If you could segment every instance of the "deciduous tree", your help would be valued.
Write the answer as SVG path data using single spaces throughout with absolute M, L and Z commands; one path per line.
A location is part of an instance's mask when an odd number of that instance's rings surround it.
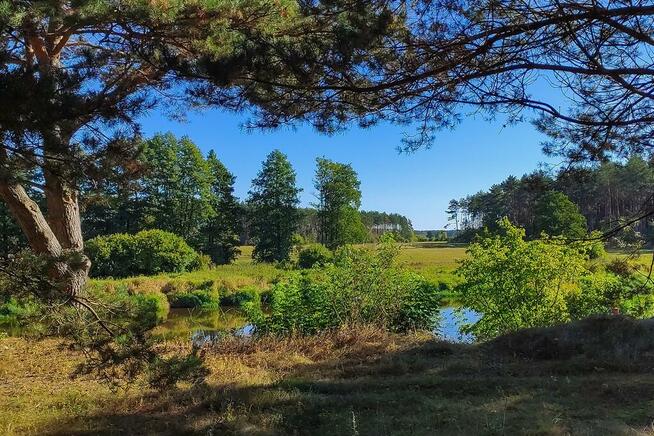
M 362 221 L 359 209 L 361 202 L 360 180 L 351 165 L 336 162 L 323 158 L 318 158 L 314 185 L 317 192 L 318 200 L 317 207 L 320 224 L 321 242 L 331 250 L 343 245 L 364 242 L 368 239 L 368 233 Z

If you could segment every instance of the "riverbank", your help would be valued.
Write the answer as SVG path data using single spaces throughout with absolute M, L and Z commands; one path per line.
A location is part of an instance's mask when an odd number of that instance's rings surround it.
M 442 343 L 424 334 L 394 335 L 367 329 L 294 339 L 245 341 L 234 338 L 204 350 L 210 374 L 202 386 L 183 386 L 160 394 L 137 384 L 114 392 L 97 381 L 87 377 L 71 380 L 69 376 L 83 356 L 63 348 L 61 340 L 29 341 L 19 338 L 0 338 L 0 434 L 355 434 L 651 434 L 654 405 L 654 374 L 645 366 L 617 370 L 605 361 L 583 360 L 532 360 L 516 358 L 480 346 Z M 170 349 L 187 347 L 188 343 L 167 342 Z

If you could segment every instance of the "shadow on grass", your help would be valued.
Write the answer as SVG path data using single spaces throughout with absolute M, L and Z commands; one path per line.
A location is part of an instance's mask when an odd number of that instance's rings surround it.
M 654 416 L 654 376 L 647 366 L 631 367 L 628 372 L 616 370 L 617 366 L 586 359 L 538 361 L 513 358 L 475 346 L 454 345 L 435 341 L 429 341 L 392 352 L 363 346 L 355 351 L 314 361 L 301 361 L 286 368 L 281 376 L 270 382 L 204 385 L 146 396 L 139 407 L 124 413 L 97 414 L 56 423 L 56 428 L 67 429 L 53 434 L 290 434 L 324 435 L 509 434 L 649 434 Z

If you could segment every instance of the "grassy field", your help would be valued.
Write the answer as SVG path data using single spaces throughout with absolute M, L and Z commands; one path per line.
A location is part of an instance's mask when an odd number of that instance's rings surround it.
M 527 361 L 508 357 L 474 346 L 451 345 L 418 335 L 400 336 L 362 330 L 301 339 L 244 342 L 228 341 L 207 351 L 206 359 L 211 372 L 205 384 L 156 393 L 138 383 L 116 392 L 90 378 L 69 379 L 69 374 L 83 357 L 62 348 L 59 340 L 31 342 L 18 338 L 0 338 L 0 434 L 199 434 L 206 435 L 229 434 L 393 435 L 616 434 L 653 434 L 654 376 L 649 370 L 615 370 L 604 362 L 585 360 L 563 361 Z
M 241 246 L 241 254 L 232 265 L 221 265 L 208 270 L 177 274 L 163 274 L 155 276 L 137 277 L 122 279 L 94 279 L 92 285 L 109 290 L 118 286 L 125 286 L 139 292 L 152 292 L 162 291 L 166 293 L 199 289 L 215 289 L 221 296 L 230 295 L 245 289 L 252 289 L 260 292 L 266 290 L 289 274 L 287 270 L 263 263 L 252 262 L 252 246 Z M 409 269 L 418 273 L 433 283 L 445 284 L 447 288 L 453 288 L 460 280 L 454 273 L 459 261 L 466 256 L 466 247 L 431 242 L 433 243 L 421 243 L 401 244 L 398 261 Z M 619 251 L 611 251 L 601 262 L 606 262 L 619 258 L 629 258 L 631 262 L 640 264 L 643 271 L 648 270 L 652 261 L 652 253 L 644 251 L 636 255 Z M 363 246 L 372 249 L 372 243 Z
M 153 276 L 134 277 L 122 279 L 92 279 L 92 285 L 107 289 L 123 285 L 138 291 L 148 292 L 173 289 L 194 289 L 211 287 L 216 289 L 222 294 L 227 295 L 246 288 L 253 288 L 259 290 L 266 290 L 274 283 L 282 279 L 290 272 L 266 263 L 256 263 L 252 261 L 252 246 L 241 246 L 241 254 L 233 264 L 217 266 L 209 270 L 175 274 L 164 274 Z M 442 244 L 431 244 L 426 246 L 419 244 L 402 244 L 398 261 L 409 269 L 417 272 L 433 282 L 442 282 L 452 285 L 457 281 L 453 273 L 459 259 L 465 257 L 465 247 L 449 247 Z

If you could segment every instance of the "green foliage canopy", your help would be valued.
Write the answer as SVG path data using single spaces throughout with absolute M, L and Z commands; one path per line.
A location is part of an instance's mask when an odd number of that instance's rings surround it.
M 268 155 L 257 177 L 253 180 L 248 202 L 250 214 L 251 233 L 255 242 L 253 256 L 256 260 L 269 262 L 288 260 L 293 246 L 293 236 L 298 226 L 299 218 L 297 207 L 299 200 L 298 196 L 301 190 L 296 187 L 296 174 L 286 156 L 277 149 Z
M 651 284 L 643 275 L 623 268 L 620 274 L 615 274 L 589 262 L 589 254 L 593 252 L 593 242 L 583 240 L 571 242 L 561 237 L 526 240 L 524 229 L 515 226 L 506 218 L 498 222 L 499 232 L 482 236 L 467 249 L 468 258 L 462 260 L 457 271 L 464 281 L 458 286 L 461 304 L 481 313 L 480 320 L 465 328 L 481 340 L 487 339 L 524 328 L 546 326 L 599 314 L 609 314 L 615 307 L 624 314 L 639 317 L 653 316 L 654 312 L 654 294 Z
M 97 237 L 88 241 L 86 249 L 94 264 L 92 275 L 103 277 L 125 277 L 139 275 L 150 275 L 168 272 L 181 272 L 193 270 L 202 266 L 204 259 L 180 237 L 174 234 L 160 230 L 146 230 L 133 235 L 125 234 L 118 234 Z
M 321 242 L 331 250 L 344 245 L 364 242 L 368 240 L 368 232 L 363 223 L 359 209 L 361 202 L 360 180 L 351 165 L 336 162 L 323 158 L 318 158 L 314 183 L 318 194 L 318 217 L 320 222 Z
M 535 212 L 535 221 L 534 225 L 536 234 L 544 233 L 553 236 L 561 236 L 572 239 L 580 239 L 588 234 L 585 217 L 579 212 L 579 208 L 563 193 L 555 191 L 549 191 L 540 197 L 536 203 Z
M 500 234 L 484 237 L 468 247 L 468 258 L 462 260 L 457 272 L 465 281 L 459 287 L 462 305 L 483 314 L 481 319 L 469 328 L 480 339 L 491 338 L 501 334 L 528 327 L 548 325 L 569 320 L 565 297 L 579 290 L 578 277 L 589 273 L 586 266 L 586 256 L 581 244 L 566 244 L 561 240 L 554 239 L 526 241 L 524 230 L 513 225 L 505 218 L 499 222 Z

